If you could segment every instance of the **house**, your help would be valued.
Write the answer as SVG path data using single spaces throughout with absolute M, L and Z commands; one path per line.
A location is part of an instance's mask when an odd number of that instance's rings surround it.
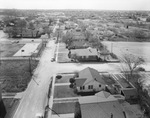
M 137 99 L 138 98 L 138 94 L 136 88 L 125 88 L 121 90 L 121 95 L 123 95 L 127 101 L 128 100 Z
M 76 115 L 77 114 L 81 113 L 82 118 L 139 118 L 139 116 L 142 116 L 142 112 L 136 107 L 131 105 L 125 101 L 124 102 L 124 97 L 121 95 L 117 95 L 117 97 L 107 92 L 103 91 L 102 91 L 92 96 L 80 97 L 79 100 L 79 110 L 75 112 L 75 118 L 77 118 Z M 122 101 L 119 101 L 119 99 L 122 99 Z
M 69 55 L 70 58 L 73 59 L 80 61 L 98 61 L 99 57 L 97 50 L 98 49 L 93 48 L 89 48 L 91 47 L 84 49 L 80 49 L 70 50 Z
M 98 71 L 92 68 L 88 67 L 89 68 L 86 68 L 82 70 L 77 74 L 80 75 L 76 78 L 75 79 L 75 83 L 77 91 L 78 92 L 95 92 L 100 91 L 105 89 L 106 84 L 105 82 L 100 75 Z
M 22 37 L 28 38 L 31 37 L 37 37 L 38 30 L 37 32 L 37 30 L 25 29 L 22 31 Z

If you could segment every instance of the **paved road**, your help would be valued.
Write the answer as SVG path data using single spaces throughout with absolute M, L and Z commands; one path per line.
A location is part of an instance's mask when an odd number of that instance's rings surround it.
M 56 73 L 56 67 L 54 62 L 53 64 L 50 60 L 52 56 L 53 58 L 53 54 L 55 47 L 54 41 L 49 41 L 48 47 L 45 50 L 41 58 L 38 66 L 33 76 L 34 80 L 32 79 L 28 86 L 24 95 L 20 102 L 20 103 L 13 117 L 14 118 L 35 118 L 36 114 L 39 113 L 44 113 L 44 111 L 47 101 L 47 94 L 49 85 L 51 80 L 50 79 L 51 76 L 55 73 Z M 49 48 L 50 47 L 52 48 Z

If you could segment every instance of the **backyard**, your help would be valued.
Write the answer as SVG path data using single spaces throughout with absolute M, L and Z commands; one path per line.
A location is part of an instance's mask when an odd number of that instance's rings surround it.
M 74 89 L 71 88 L 67 85 L 61 85 L 59 86 L 55 86 L 54 91 L 54 98 L 62 98 L 75 97 L 79 97 L 77 96 L 79 95 L 75 94 Z
M 63 114 L 74 113 L 75 111 L 75 106 L 76 102 L 68 102 L 64 103 L 55 103 L 53 104 L 53 108 L 52 108 L 55 112 L 59 114 Z M 54 111 L 53 114 L 55 114 Z

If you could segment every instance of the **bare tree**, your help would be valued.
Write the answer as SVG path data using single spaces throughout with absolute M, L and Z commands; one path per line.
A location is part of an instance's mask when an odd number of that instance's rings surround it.
M 134 56 L 133 54 L 124 54 L 120 60 L 122 62 L 122 66 L 121 69 L 125 74 L 126 79 L 127 79 L 129 82 L 132 77 L 133 79 L 133 71 L 134 73 L 136 69 L 141 65 L 145 63 L 145 60 L 141 57 Z M 127 72 L 129 73 L 126 73 Z

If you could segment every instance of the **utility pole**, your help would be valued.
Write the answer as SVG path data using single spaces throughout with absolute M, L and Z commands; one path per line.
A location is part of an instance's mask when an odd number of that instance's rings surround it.
M 111 53 L 113 53 L 113 43 L 111 43 Z
M 31 57 L 29 57 L 29 72 L 32 77 L 32 72 L 31 61 Z

